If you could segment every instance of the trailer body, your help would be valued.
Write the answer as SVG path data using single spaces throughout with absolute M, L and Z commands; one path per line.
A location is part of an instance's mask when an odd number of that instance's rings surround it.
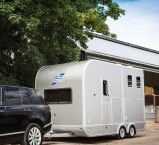
M 52 114 L 53 132 L 58 133 L 69 133 L 76 136 L 85 136 L 89 137 L 100 136 L 115 134 L 119 134 L 121 127 L 129 134 L 130 130 L 130 127 L 134 127 L 135 131 L 143 130 L 145 126 L 145 116 L 144 93 L 144 81 L 143 70 L 127 66 L 94 60 L 86 60 L 88 61 L 74 62 L 64 64 L 45 66 L 41 68 L 38 72 L 36 77 L 35 86 L 41 93 L 49 104 Z

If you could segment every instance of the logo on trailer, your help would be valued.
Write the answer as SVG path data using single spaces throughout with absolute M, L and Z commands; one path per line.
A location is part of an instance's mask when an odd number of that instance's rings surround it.
M 53 80 L 52 85 L 54 85 L 58 83 L 58 82 L 62 82 L 63 81 L 63 77 L 65 74 L 66 73 L 61 73 L 61 74 L 54 77 Z

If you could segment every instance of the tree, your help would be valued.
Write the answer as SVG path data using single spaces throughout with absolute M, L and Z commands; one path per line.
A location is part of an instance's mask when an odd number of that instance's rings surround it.
M 68 62 L 78 60 L 80 51 L 79 47 L 87 48 L 86 43 L 88 39 L 94 36 L 89 32 L 96 32 L 112 37 L 116 35 L 110 33 L 108 25 L 105 22 L 109 16 L 115 20 L 124 14 L 124 10 L 120 9 L 119 5 L 115 3 L 110 0 L 66 0 L 4 0 L 4 2 L 0 2 L 0 74 L 1 78 L 14 78 L 12 82 L 16 84 L 33 87 L 34 85 L 35 74 L 40 67 L 45 64 L 51 64 Z M 104 3 L 105 6 L 101 5 L 97 5 L 100 3 Z M 0 81 L 1 85 L 2 83 L 1 79 Z

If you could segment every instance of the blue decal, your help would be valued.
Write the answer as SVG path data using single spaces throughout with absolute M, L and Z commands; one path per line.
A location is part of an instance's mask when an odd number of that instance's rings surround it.
M 54 85 L 59 82 L 62 82 L 63 78 L 63 77 L 65 74 L 66 73 L 62 73 L 59 75 L 54 77 L 53 80 L 52 85 Z

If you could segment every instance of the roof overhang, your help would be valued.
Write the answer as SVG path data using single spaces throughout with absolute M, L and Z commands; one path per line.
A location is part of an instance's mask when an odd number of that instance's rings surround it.
M 88 59 L 95 59 L 112 62 L 114 63 L 118 63 L 126 65 L 130 65 L 136 67 L 141 68 L 148 71 L 157 72 L 159 73 L 159 51 L 154 50 L 147 48 L 139 46 L 125 42 L 114 39 L 99 35 L 95 34 L 93 39 L 88 41 L 87 46 L 88 44 L 88 49 L 84 50 L 85 49 L 82 49 Z
M 132 66 L 143 69 L 144 70 L 148 71 L 155 72 L 159 73 L 159 67 L 154 65 L 148 64 L 141 62 L 129 59 L 122 58 L 111 55 L 106 54 L 102 53 L 100 53 L 93 51 L 88 50 L 84 50 L 85 54 L 87 57 L 87 59 L 95 59 L 104 61 L 116 63 L 125 65 Z

